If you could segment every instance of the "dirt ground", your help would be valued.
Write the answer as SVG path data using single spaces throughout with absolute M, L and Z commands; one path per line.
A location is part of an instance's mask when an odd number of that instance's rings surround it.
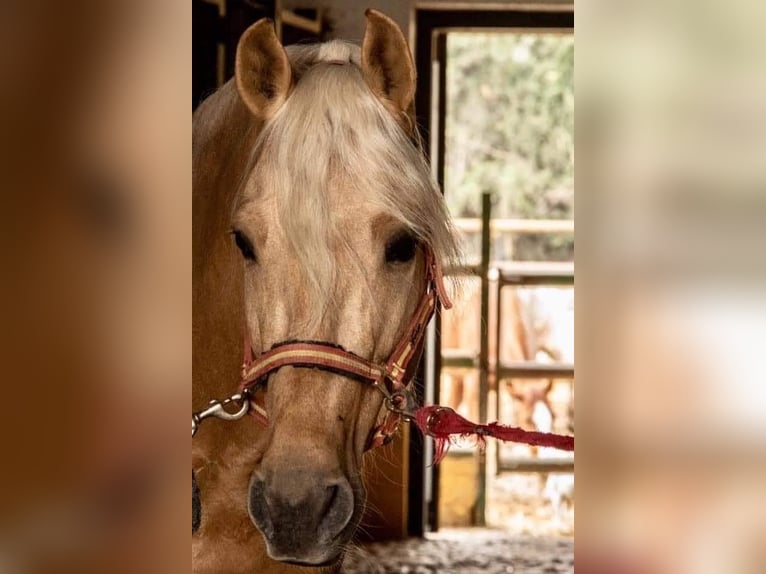
M 534 536 L 487 529 L 446 529 L 428 536 L 424 539 L 413 539 L 397 542 L 370 544 L 352 549 L 344 561 L 342 572 L 349 574 L 551 574 L 574 572 L 574 547 L 572 538 L 557 536 Z
M 564 504 L 557 511 L 551 499 L 557 490 L 571 495 L 567 488 L 572 474 L 527 474 L 509 473 L 495 474 L 491 467 L 487 479 L 486 521 L 490 528 L 466 528 L 470 523 L 475 500 L 476 464 L 471 454 L 458 448 L 442 462 L 442 492 L 440 503 L 441 530 L 422 539 L 370 544 L 354 548 L 347 557 L 342 571 L 351 574 L 511 574 L 550 574 L 574 572 L 574 510 L 572 504 Z M 557 484 L 557 477 L 563 484 Z

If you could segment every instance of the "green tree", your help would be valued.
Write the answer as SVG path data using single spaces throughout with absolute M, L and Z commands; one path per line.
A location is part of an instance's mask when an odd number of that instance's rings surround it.
M 493 213 L 495 217 L 571 219 L 574 215 L 574 38 L 567 34 L 452 33 L 448 36 L 445 192 L 450 209 L 456 217 L 479 217 L 482 191 L 492 192 L 496 198 Z M 559 260 L 572 258 L 574 238 L 548 235 L 528 235 L 512 238 L 513 259 Z

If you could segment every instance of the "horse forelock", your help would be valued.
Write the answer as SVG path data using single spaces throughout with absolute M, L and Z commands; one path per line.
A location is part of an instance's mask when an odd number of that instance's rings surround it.
M 324 44 L 289 46 L 287 50 L 293 67 L 294 87 L 285 104 L 263 127 L 252 153 L 250 164 L 240 190 L 239 205 L 272 197 L 277 203 L 277 221 L 311 286 L 315 319 L 319 319 L 331 304 L 337 272 L 337 250 L 348 244 L 337 221 L 335 205 L 351 193 L 408 228 L 446 264 L 454 262 L 458 255 L 458 246 L 448 213 L 421 150 L 365 82 L 359 65 L 360 47 L 341 41 L 333 41 Z

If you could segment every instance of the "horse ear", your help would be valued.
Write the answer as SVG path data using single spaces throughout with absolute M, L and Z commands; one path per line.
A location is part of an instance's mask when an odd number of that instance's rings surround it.
M 393 106 L 395 112 L 411 112 L 416 86 L 416 74 L 411 55 L 402 31 L 394 21 L 380 12 L 368 8 L 365 13 L 367 20 L 366 29 L 362 45 L 361 66 L 365 80 L 374 93 L 386 103 Z
M 273 21 L 267 17 L 258 21 L 247 29 L 242 36 L 237 47 L 235 70 L 236 85 L 241 98 L 254 115 L 260 119 L 265 120 L 273 116 L 286 100 L 290 90 L 292 73 L 288 57 L 275 32 Z

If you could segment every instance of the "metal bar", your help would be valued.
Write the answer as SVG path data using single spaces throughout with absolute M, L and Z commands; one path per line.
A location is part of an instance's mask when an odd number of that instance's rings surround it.
M 436 331 L 439 318 L 438 312 L 427 327 L 426 340 L 422 362 L 422 372 L 423 404 L 440 404 L 440 382 L 437 377 L 441 370 L 441 354 L 436 344 L 437 336 Z M 435 508 L 437 490 L 435 487 L 434 474 L 423 464 L 421 475 L 423 479 L 423 510 L 424 516 L 420 519 L 421 529 L 424 533 L 427 526 L 435 525 L 438 512 Z M 433 441 L 424 439 L 421 444 L 423 448 L 423 455 L 419 461 L 411 450 L 409 454 L 411 468 L 420 465 L 423 459 L 430 461 L 434 460 L 434 446 Z M 408 511 L 414 506 L 414 501 L 410 500 Z M 412 531 L 412 525 L 407 530 Z
M 482 196 L 481 281 L 481 311 L 479 369 L 479 423 L 487 423 L 489 382 L 489 326 L 488 322 L 489 314 L 489 275 L 491 240 L 491 194 L 485 191 Z M 478 449 L 478 488 L 476 504 L 474 510 L 474 523 L 478 526 L 484 526 L 486 522 L 485 516 L 486 496 L 486 456 L 485 449 Z
M 555 261 L 498 261 L 493 264 L 497 268 L 499 273 L 507 273 L 531 275 L 541 274 L 562 275 L 566 274 L 574 276 L 574 263 L 566 261 L 557 262 Z
M 536 284 L 547 285 L 546 281 L 556 284 L 562 283 L 568 285 L 574 285 L 574 265 L 570 262 L 506 262 L 498 261 L 490 263 L 492 270 L 502 281 L 504 276 L 506 284 L 523 284 L 525 280 Z M 445 275 L 456 276 L 481 276 L 482 269 L 481 262 L 474 264 L 466 264 L 448 267 L 445 271 Z
M 518 378 L 574 378 L 574 365 L 570 363 L 539 363 L 531 361 L 518 361 L 520 362 L 502 363 L 497 364 L 497 379 Z
M 525 263 L 527 264 L 497 265 L 498 281 L 504 286 L 574 286 L 574 264 L 545 265 L 541 264 Z
M 567 0 L 539 0 L 532 2 L 482 1 L 477 2 L 462 0 L 463 1 L 447 0 L 436 1 L 432 0 L 417 0 L 415 4 L 417 10 L 468 11 L 477 11 L 481 10 L 486 11 L 555 11 L 570 12 L 574 10 L 574 3 Z
M 455 355 L 443 354 L 441 362 L 442 367 L 449 368 L 475 368 L 480 367 L 478 355 Z
M 564 287 L 573 285 L 574 280 L 571 276 L 555 275 L 508 275 L 499 281 L 504 285 L 510 285 L 519 287 L 540 286 L 554 286 Z
M 466 264 L 468 265 L 452 266 L 448 267 L 445 271 L 444 274 L 448 276 L 480 276 L 481 272 L 481 264 L 474 265 Z
M 418 81 L 420 93 L 430 98 L 430 113 L 425 114 L 426 128 L 424 134 L 427 139 L 433 173 L 443 194 L 445 179 L 445 139 L 444 120 L 446 116 L 446 70 L 447 48 L 446 35 L 430 32 L 423 38 L 427 41 L 428 64 L 418 68 L 422 71 L 428 70 Z M 413 516 L 410 510 L 410 536 L 422 536 L 425 530 L 426 522 L 433 532 L 439 529 L 439 505 L 441 476 L 439 465 L 430 464 L 432 459 L 421 456 L 416 460 L 424 484 L 430 475 L 431 486 L 431 499 L 425 509 L 425 516 Z M 432 381 L 436 403 L 440 402 L 442 364 L 441 343 L 441 316 L 438 312 L 434 318 L 434 344 L 433 353 L 435 364 L 434 377 Z M 410 488 L 410 501 L 414 504 L 415 489 Z M 435 124 L 433 133 L 428 130 L 432 119 Z M 422 82 L 423 78 L 427 80 L 424 88 Z M 435 77 L 436 82 L 432 82 L 431 74 Z M 416 49 L 416 58 L 421 54 Z
M 496 329 L 495 338 L 495 354 L 494 358 L 495 376 L 495 417 L 498 421 L 503 420 L 501 412 L 502 403 L 500 385 L 500 378 L 497 373 L 497 367 L 501 364 L 500 351 L 502 347 L 502 290 L 503 284 L 499 281 L 495 280 L 496 298 L 496 304 L 495 325 Z M 501 449 L 499 444 L 495 443 L 494 447 L 495 455 L 495 475 L 499 474 L 501 465 L 500 453 Z
M 541 233 L 564 234 L 574 233 L 574 220 L 562 220 L 512 219 L 492 219 L 491 226 L 492 231 L 500 232 L 523 233 Z M 454 224 L 460 230 L 466 232 L 477 232 L 481 231 L 481 219 L 475 218 L 454 218 Z
M 554 472 L 574 472 L 575 465 L 573 459 L 569 458 L 546 459 L 536 458 L 525 458 L 523 459 L 515 459 L 511 460 L 505 459 L 500 459 L 498 463 L 498 473 L 503 472 L 527 472 L 531 473 Z

